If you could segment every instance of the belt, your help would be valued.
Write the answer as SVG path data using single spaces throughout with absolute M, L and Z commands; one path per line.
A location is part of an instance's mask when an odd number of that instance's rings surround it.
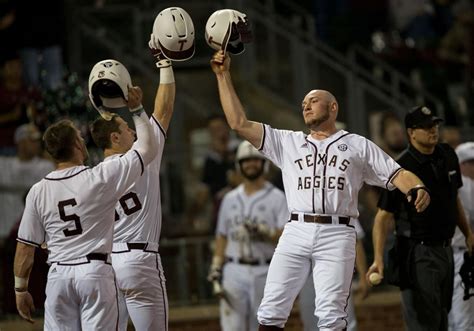
M 430 246 L 449 247 L 451 244 L 451 239 L 443 239 L 439 240 L 427 239 L 411 239 L 417 244 L 418 244 L 426 246 Z
M 50 264 L 57 263 L 57 265 L 68 266 L 74 266 L 78 265 L 87 264 L 91 262 L 92 261 L 102 261 L 107 264 L 111 264 L 109 262 L 109 255 L 104 253 L 92 253 L 88 254 L 84 257 L 67 261 L 60 262 L 56 261 L 49 262 L 52 263 Z
M 239 258 L 226 257 L 226 261 L 235 263 L 240 264 L 250 265 L 254 266 L 259 265 L 266 265 L 270 264 L 271 260 L 271 258 L 266 260 L 253 259 Z
M 324 215 L 316 215 L 304 214 L 304 222 L 310 223 L 329 224 L 333 224 L 333 218 L 332 216 Z M 349 225 L 350 221 L 349 217 L 338 216 L 340 217 L 337 217 L 339 225 L 340 224 Z M 297 214 L 292 213 L 290 219 L 290 221 L 298 221 L 299 219 L 299 215 Z
M 130 252 L 132 250 L 140 250 L 146 252 L 154 253 L 158 253 L 158 244 L 149 242 L 147 243 L 114 243 L 112 252 L 113 254 Z

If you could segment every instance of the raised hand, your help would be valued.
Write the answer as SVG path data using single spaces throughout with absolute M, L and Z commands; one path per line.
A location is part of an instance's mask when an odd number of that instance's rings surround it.
M 149 43 L 148 44 L 152 55 L 155 61 L 156 66 L 159 68 L 164 68 L 168 67 L 172 65 L 172 62 L 164 56 L 159 45 L 159 43 L 155 36 L 151 34 Z
M 231 61 L 229 55 L 225 54 L 223 50 L 218 50 L 213 56 L 210 62 L 211 63 L 211 67 L 214 73 L 217 74 L 223 73 L 227 71 L 229 71 Z

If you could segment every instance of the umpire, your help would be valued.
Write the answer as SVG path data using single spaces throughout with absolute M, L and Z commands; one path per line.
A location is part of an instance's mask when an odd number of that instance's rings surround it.
M 424 212 L 417 213 L 413 205 L 406 200 L 402 193 L 397 190 L 383 192 L 378 203 L 379 209 L 375 217 L 373 233 L 374 253 L 374 262 L 367 274 L 378 272 L 383 276 L 383 254 L 385 242 L 391 223 L 395 220 L 396 240 L 388 255 L 387 268 L 385 273 L 387 282 L 400 287 L 402 291 L 402 305 L 405 322 L 408 330 L 426 330 L 433 331 L 448 330 L 448 313 L 451 308 L 453 289 L 454 267 L 451 239 L 457 225 L 465 237 L 468 250 L 472 253 L 473 236 L 467 222 L 457 191 L 462 185 L 462 181 L 457 157 L 453 149 L 446 144 L 438 143 L 440 118 L 433 115 L 430 109 L 421 105 L 411 110 L 405 117 L 405 124 L 410 145 L 400 156 L 398 162 L 401 166 L 417 175 L 427 187 L 413 188 L 430 191 L 431 203 Z

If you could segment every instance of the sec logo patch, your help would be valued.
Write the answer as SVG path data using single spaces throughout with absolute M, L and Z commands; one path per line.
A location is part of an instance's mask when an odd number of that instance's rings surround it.
M 338 146 L 338 149 L 341 151 L 345 151 L 349 148 L 348 147 L 346 144 L 342 144 Z

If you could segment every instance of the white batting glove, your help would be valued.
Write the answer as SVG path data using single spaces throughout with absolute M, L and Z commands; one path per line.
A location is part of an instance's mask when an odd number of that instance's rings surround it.
M 158 68 L 164 68 L 172 66 L 172 62 L 164 56 L 159 45 L 159 43 L 155 36 L 152 33 L 148 44 L 152 55 Z

